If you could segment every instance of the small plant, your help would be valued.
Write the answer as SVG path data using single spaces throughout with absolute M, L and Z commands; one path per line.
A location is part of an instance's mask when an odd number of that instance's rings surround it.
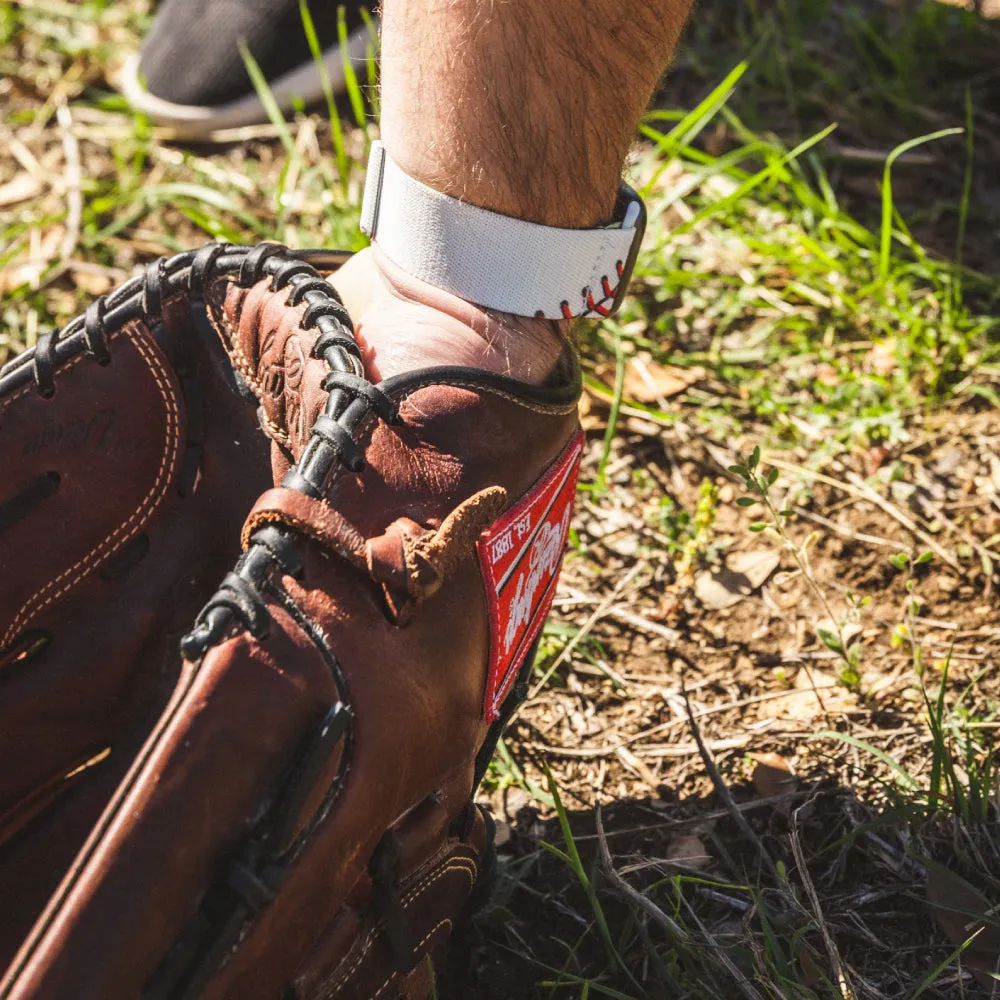
M 668 540 L 668 548 L 677 555 L 674 567 L 679 577 L 689 576 L 693 567 L 704 561 L 710 561 L 713 550 L 714 527 L 718 508 L 718 488 L 711 479 L 706 478 L 700 483 L 698 500 L 693 515 L 669 496 L 661 498 L 656 515 L 658 529 Z
M 665 496 L 660 499 L 655 515 L 657 529 L 669 540 L 669 549 L 674 552 L 680 551 L 684 540 L 688 535 L 691 518 L 690 513 L 676 502 L 672 496 Z
M 698 500 L 688 539 L 682 550 L 679 569 L 683 568 L 685 571 L 698 560 L 706 555 L 710 544 L 716 519 L 718 502 L 718 488 L 712 480 L 706 478 L 700 483 Z
M 504 739 L 499 739 L 495 753 L 482 780 L 481 787 L 484 793 L 503 792 L 511 788 L 520 789 L 548 808 L 554 808 L 554 801 L 543 789 L 524 773 Z
M 915 673 L 920 678 L 924 677 L 925 669 L 922 646 L 916 637 L 915 618 L 920 615 L 921 603 L 914 593 L 917 581 L 915 575 L 916 567 L 932 562 L 933 554 L 929 551 L 925 551 L 913 560 L 906 552 L 899 552 L 889 557 L 889 564 L 900 573 L 907 573 L 905 588 L 906 595 L 901 608 L 899 622 L 894 626 L 890 641 L 893 649 L 908 647 L 910 653 Z
M 931 809 L 943 809 L 957 816 L 966 824 L 985 822 L 996 818 L 1000 785 L 995 744 L 989 735 L 995 722 L 996 707 L 993 703 L 985 716 L 978 716 L 965 705 L 966 699 L 987 671 L 983 671 L 971 681 L 955 702 L 949 706 L 946 701 L 951 655 L 950 650 L 940 667 L 940 685 L 934 697 L 923 687 L 923 693 L 932 743 L 933 753 L 929 781 L 929 805 Z
M 751 522 L 750 531 L 754 533 L 767 533 L 780 540 L 785 548 L 791 555 L 807 583 L 817 598 L 826 615 L 824 621 L 816 624 L 816 634 L 825 647 L 836 654 L 840 661 L 839 680 L 848 688 L 855 690 L 860 686 L 860 648 L 857 626 L 862 610 L 869 602 L 868 598 L 859 598 L 848 592 L 848 610 L 839 616 L 835 615 L 810 566 L 807 550 L 810 538 L 799 544 L 788 533 L 785 524 L 794 511 L 778 508 L 772 498 L 772 491 L 779 477 L 779 470 L 773 467 L 766 473 L 758 472 L 760 464 L 760 448 L 756 445 L 745 463 L 731 466 L 729 471 L 741 477 L 749 495 L 737 499 L 737 505 L 748 509 L 762 504 L 768 519 Z

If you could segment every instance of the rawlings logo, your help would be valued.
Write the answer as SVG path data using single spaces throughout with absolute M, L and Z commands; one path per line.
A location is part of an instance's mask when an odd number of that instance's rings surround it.
M 264 338 L 256 368 L 256 379 L 265 413 L 275 429 L 297 441 L 302 440 L 308 432 L 302 399 L 302 386 L 307 364 L 306 353 L 299 337 L 293 334 L 282 340 L 272 330 Z
M 117 413 L 114 409 L 104 409 L 89 417 L 59 423 L 49 420 L 40 422 L 25 442 L 22 453 L 26 456 L 41 453 L 56 455 L 69 453 L 90 452 L 122 457 L 138 453 L 149 447 L 150 443 L 147 439 L 126 437 L 116 433 Z
M 571 519 L 576 480 L 584 437 L 578 433 L 555 463 L 522 500 L 481 536 L 478 547 L 490 618 L 490 657 L 484 703 L 484 717 L 490 721 L 498 717 L 500 708 L 541 630 L 553 599 Z
M 528 567 L 519 577 L 510 610 L 510 615 L 504 637 L 504 652 L 509 651 L 520 630 L 528 623 L 535 605 L 535 596 L 541 584 L 556 573 L 560 563 L 572 513 L 572 507 L 568 506 L 559 524 L 548 521 L 541 528 L 530 550 Z

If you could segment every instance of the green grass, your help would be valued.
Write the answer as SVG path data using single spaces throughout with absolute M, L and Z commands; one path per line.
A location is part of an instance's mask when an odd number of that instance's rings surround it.
M 907 411 L 953 398 L 989 395 L 996 381 L 998 319 L 988 311 L 997 291 L 996 282 L 928 254 L 911 236 L 892 199 L 893 160 L 918 143 L 962 132 L 955 128 L 899 146 L 885 162 L 883 228 L 874 232 L 850 216 L 838 203 L 820 159 L 786 149 L 779 141 L 751 133 L 733 113 L 722 107 L 720 114 L 741 143 L 732 153 L 712 159 L 675 137 L 687 121 L 664 133 L 653 120 L 643 130 L 658 146 L 641 157 L 637 176 L 654 178 L 644 189 L 655 225 L 636 269 L 642 293 L 634 298 L 617 323 L 594 335 L 595 349 L 612 354 L 618 345 L 676 365 L 708 368 L 720 382 L 712 398 L 696 392 L 680 398 L 715 435 L 738 433 L 744 425 L 764 418 L 772 422 L 767 444 L 792 445 L 822 434 L 827 455 L 860 443 L 896 442 L 905 431 Z M 894 363 L 889 373 L 864 371 L 863 364 L 875 344 L 885 345 Z M 691 327 L 687 315 L 711 322 L 710 337 Z M 670 183 L 664 184 L 662 150 L 672 153 Z M 676 419 L 676 414 L 652 411 L 659 420 Z M 683 206 L 685 221 L 676 226 L 677 206 Z M 712 121 L 697 116 L 703 129 Z

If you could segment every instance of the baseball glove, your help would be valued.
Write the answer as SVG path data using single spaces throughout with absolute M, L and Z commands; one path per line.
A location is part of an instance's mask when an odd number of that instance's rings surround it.
M 503 725 L 521 696 L 561 563 L 582 443 L 576 415 L 580 371 L 570 348 L 541 388 L 468 367 L 435 367 L 374 382 L 367 379 L 347 312 L 325 277 L 346 259 L 341 253 L 212 245 L 157 262 L 0 370 L 0 758 L 0 965 L 4 1000 L 283 1000 L 425 998 L 433 991 L 433 961 L 491 864 L 491 822 L 471 800 Z

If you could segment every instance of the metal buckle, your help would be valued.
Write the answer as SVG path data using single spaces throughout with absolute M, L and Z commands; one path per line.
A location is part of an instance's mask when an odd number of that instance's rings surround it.
M 629 185 L 623 181 L 620 185 L 615 207 L 615 218 L 624 221 L 628 208 L 632 205 L 638 205 L 638 213 L 633 230 L 633 237 L 629 252 L 620 274 L 615 296 L 607 315 L 614 315 L 620 307 L 626 296 L 647 224 L 647 214 L 645 205 L 639 194 Z

